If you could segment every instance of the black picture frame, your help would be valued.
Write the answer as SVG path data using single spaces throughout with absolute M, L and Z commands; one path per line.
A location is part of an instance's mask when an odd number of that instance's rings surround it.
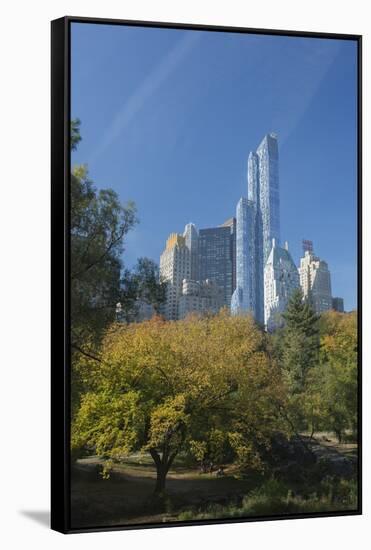
M 51 528 L 62 533 L 72 533 L 199 525 L 321 517 L 327 517 L 362 514 L 362 301 L 362 35 L 266 29 L 140 21 L 67 16 L 51 21 Z M 289 514 L 273 516 L 231 519 L 186 521 L 166 523 L 104 526 L 97 525 L 93 528 L 76 529 L 71 526 L 70 513 L 70 383 L 70 291 L 69 284 L 70 270 L 69 237 L 70 217 L 70 124 L 71 102 L 70 98 L 71 64 L 70 29 L 72 23 L 150 27 L 167 29 L 200 30 L 211 32 L 238 33 L 350 40 L 357 42 L 357 171 L 358 176 L 357 193 L 357 235 L 358 263 L 357 268 L 358 288 L 357 292 L 358 308 L 358 476 L 358 509 L 353 511 Z

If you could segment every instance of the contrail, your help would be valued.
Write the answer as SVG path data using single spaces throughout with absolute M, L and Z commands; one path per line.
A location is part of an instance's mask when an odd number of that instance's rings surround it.
M 111 122 L 104 134 L 101 141 L 89 159 L 89 163 L 93 162 L 109 148 L 144 105 L 146 101 L 150 98 L 168 77 L 178 66 L 180 61 L 190 52 L 201 37 L 201 33 L 197 31 L 192 32 L 188 32 L 178 41 L 176 45 L 147 76 L 142 83 L 123 105 Z

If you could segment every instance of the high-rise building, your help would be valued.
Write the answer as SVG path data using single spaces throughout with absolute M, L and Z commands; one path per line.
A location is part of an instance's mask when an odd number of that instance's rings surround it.
M 222 291 L 216 283 L 207 279 L 206 281 L 197 281 L 184 278 L 182 288 L 182 294 L 179 299 L 179 319 L 185 318 L 189 313 L 196 312 L 202 315 L 212 313 L 217 313 L 223 305 L 224 296 Z
M 271 251 L 266 262 L 264 270 L 264 294 L 265 298 L 264 307 L 264 319 L 265 325 L 268 331 L 272 331 L 283 325 L 282 314 L 286 309 L 290 297 L 293 291 L 300 287 L 299 275 L 298 270 L 289 252 L 287 242 L 284 248 L 277 247 L 273 238 Z
M 236 287 L 236 218 L 232 217 L 225 221 L 220 227 L 229 227 L 231 232 L 230 238 L 231 240 L 230 254 L 232 263 L 232 293 Z
M 223 305 L 230 307 L 233 285 L 233 256 L 231 252 L 231 228 L 228 226 L 223 226 L 199 230 L 198 251 L 199 264 L 198 269 L 199 281 L 208 279 L 214 282 L 222 289 L 223 295 Z
M 167 240 L 165 249 L 162 253 L 160 259 L 160 277 L 167 282 L 166 295 L 166 300 L 164 305 L 162 311 L 166 319 L 171 320 L 177 320 L 179 315 L 178 307 L 179 305 L 179 299 L 182 293 L 183 279 L 189 279 L 191 276 L 191 255 L 190 251 L 186 245 L 186 240 L 184 236 L 174 233 L 172 233 Z
M 236 215 L 236 288 L 233 294 L 231 304 L 231 311 L 234 315 L 251 313 L 256 319 L 256 257 L 255 234 L 255 228 L 256 212 L 255 203 L 245 198 L 241 198 L 237 204 Z
M 300 275 L 300 284 L 303 292 L 304 298 L 308 299 L 317 314 L 319 314 L 332 308 L 331 281 L 331 276 L 326 262 L 314 255 L 313 251 L 306 250 L 300 261 L 299 273 Z
M 254 199 L 261 214 L 262 234 L 263 262 L 264 267 L 270 253 L 272 245 L 272 240 L 274 237 L 277 247 L 280 243 L 280 210 L 279 187 L 278 154 L 278 144 L 276 134 L 270 133 L 265 136 L 256 151 L 256 153 L 250 153 L 248 163 L 248 198 L 255 197 Z
M 343 313 L 344 313 L 344 302 L 343 298 L 339 297 L 333 297 L 332 300 L 332 309 L 338 312 Z
M 249 154 L 247 168 L 247 200 L 241 198 L 237 206 L 236 270 L 236 289 L 233 299 L 232 313 L 249 310 L 260 324 L 264 322 L 264 268 L 272 247 L 272 239 L 279 247 L 280 235 L 279 190 L 278 159 L 278 147 L 276 135 L 272 133 L 265 136 L 256 151 Z M 239 276 L 239 266 L 244 266 Z M 247 286 L 250 298 L 246 298 Z M 249 266 L 252 261 L 254 265 Z M 239 307 L 242 302 L 242 309 Z
M 185 239 L 185 243 L 190 252 L 191 260 L 191 280 L 199 280 L 198 257 L 198 242 L 199 238 L 198 233 L 196 226 L 192 223 L 188 223 L 185 227 L 183 234 L 183 236 Z

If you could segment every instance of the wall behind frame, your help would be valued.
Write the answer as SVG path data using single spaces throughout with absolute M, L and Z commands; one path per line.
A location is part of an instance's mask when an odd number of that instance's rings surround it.
M 1 537 L 10 541 L 8 548 L 27 546 L 31 541 L 40 548 L 85 548 L 96 549 L 107 543 L 112 548 L 146 548 L 150 545 L 163 548 L 187 549 L 191 547 L 221 549 L 234 544 L 252 548 L 296 549 L 299 545 L 304 550 L 314 547 L 363 548 L 363 540 L 370 529 L 371 485 L 367 465 L 371 460 L 370 400 L 364 404 L 364 516 L 165 529 L 64 536 L 48 530 L 49 486 L 49 258 L 50 106 L 50 20 L 65 15 L 75 15 L 283 29 L 363 34 L 364 80 L 364 218 L 364 274 L 371 271 L 371 224 L 368 220 L 371 209 L 371 192 L 367 187 L 370 165 L 367 155 L 370 148 L 370 110 L 366 99 L 370 94 L 369 45 L 370 25 L 367 21 L 366 3 L 362 0 L 330 2 L 319 0 L 303 3 L 290 0 L 268 0 L 264 2 L 193 0 L 173 2 L 166 0 L 138 0 L 134 2 L 66 0 L 55 0 L 51 3 L 15 1 L 3 7 L 2 48 L 2 179 L 0 209 L 2 248 L 2 377 L 1 417 L 3 421 L 1 462 L 2 494 L 0 501 L 2 525 Z M 366 335 L 371 333 L 371 290 L 364 285 L 364 395 L 369 393 L 371 376 L 367 368 L 371 355 Z

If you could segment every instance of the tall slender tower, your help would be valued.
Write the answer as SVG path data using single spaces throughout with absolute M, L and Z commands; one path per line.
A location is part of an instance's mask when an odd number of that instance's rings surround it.
M 191 262 L 191 280 L 198 280 L 199 278 L 198 246 L 199 236 L 196 226 L 192 223 L 187 223 L 183 232 L 183 236 L 185 239 L 185 244 L 189 250 L 190 254 Z
M 231 305 L 231 311 L 233 315 L 238 315 L 250 313 L 257 319 L 256 302 L 256 261 L 255 232 L 256 210 L 254 202 L 242 197 L 237 204 L 236 215 L 236 276 L 237 286 L 232 296 Z
M 237 232 L 236 265 L 244 267 L 236 272 L 236 290 L 232 302 L 232 313 L 238 313 L 241 309 L 240 304 L 242 299 L 243 309 L 247 306 L 258 322 L 264 323 L 264 268 L 272 248 L 273 239 L 278 247 L 280 239 L 279 189 L 278 162 L 278 151 L 277 136 L 272 133 L 264 137 L 256 151 L 249 154 L 247 168 L 247 199 L 240 199 L 237 208 Z M 251 299 L 247 302 L 243 297 L 246 293 L 246 288 L 250 289 Z M 247 216 L 245 208 L 249 208 L 249 224 L 244 223 L 243 218 Z M 243 208 L 243 204 L 250 205 Z
M 278 146 L 276 134 L 270 133 L 265 136 L 257 149 L 256 154 L 258 158 L 258 186 L 257 197 L 258 207 L 261 211 L 262 223 L 263 259 L 264 267 L 270 253 L 272 246 L 272 239 L 274 239 L 277 247 L 280 243 L 280 213 L 278 159 Z M 250 183 L 248 170 L 248 187 L 255 185 L 254 180 Z

